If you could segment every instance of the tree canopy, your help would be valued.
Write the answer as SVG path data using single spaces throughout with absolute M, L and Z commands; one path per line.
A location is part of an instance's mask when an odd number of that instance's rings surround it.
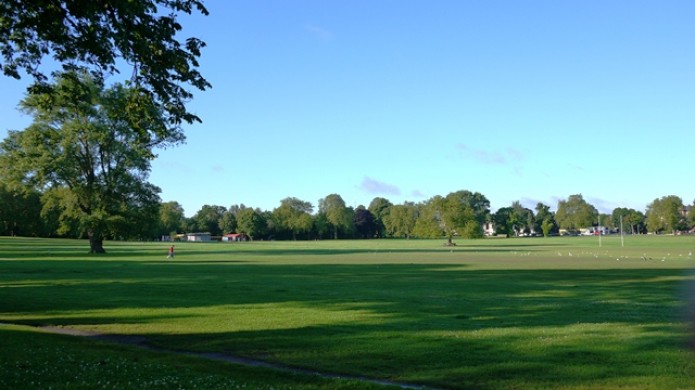
M 197 38 L 191 37 L 180 43 L 177 36 L 183 28 L 176 18 L 181 13 L 190 14 L 194 13 L 208 14 L 202 0 L 136 0 L 124 1 L 102 0 L 5 0 L 0 3 L 0 64 L 5 75 L 19 79 L 24 72 L 36 80 L 35 88 L 44 86 L 47 76 L 40 66 L 47 56 L 62 65 L 62 71 L 89 70 L 97 79 L 126 70 L 132 73 L 129 86 L 146 96 L 166 114 L 168 126 L 178 127 L 184 122 L 190 123 L 201 120 L 187 110 L 186 103 L 193 97 L 187 86 L 202 90 L 211 87 L 197 69 L 199 65 L 198 60 L 205 43 Z
M 542 231 L 543 235 L 547 237 L 553 231 L 557 232 L 557 224 L 555 220 L 555 215 L 550 211 L 550 207 L 540 202 L 536 203 L 536 215 L 534 216 L 535 222 L 535 231 Z
M 375 197 L 370 203 L 368 207 L 368 211 L 370 211 L 374 217 L 375 222 L 377 230 L 377 237 L 385 237 L 385 218 L 389 213 L 390 207 L 394 205 L 388 200 L 382 197 Z
M 311 215 L 313 208 L 312 204 L 294 197 L 289 197 L 282 200 L 280 206 L 273 211 L 273 216 L 277 226 L 291 231 L 293 240 L 297 240 L 297 233 L 309 232 L 312 226 L 313 222 Z
M 159 212 L 160 226 L 160 233 L 165 234 L 177 233 L 183 229 L 185 219 L 183 207 L 176 201 L 169 201 L 161 204 Z
M 227 210 L 224 206 L 214 205 L 203 205 L 201 209 L 191 218 L 191 226 L 194 230 L 209 233 L 215 236 L 219 235 L 223 233 L 223 229 L 220 225 L 220 222 Z
M 681 198 L 675 195 L 671 195 L 656 199 L 648 205 L 646 215 L 646 223 L 649 230 L 658 233 L 664 231 L 673 232 L 681 229 L 686 226 L 686 215 L 683 203 Z
M 267 225 L 267 220 L 263 214 L 259 211 L 251 208 L 241 208 L 236 215 L 238 228 L 239 232 L 247 235 L 252 238 L 265 234 Z
M 497 234 L 501 234 L 518 236 L 523 233 L 528 233 L 533 230 L 535 230 L 535 221 L 533 213 L 530 209 L 523 207 L 519 201 L 514 201 L 511 206 L 498 209 L 493 218 L 497 232 Z
M 447 238 L 447 245 L 453 245 L 453 237 L 457 235 L 468 238 L 475 238 L 484 236 L 482 227 L 486 220 L 489 213 L 489 202 L 485 196 L 480 193 L 466 190 L 449 193 L 446 197 L 436 196 L 425 203 L 414 228 L 415 232 L 425 237 L 436 237 L 443 233 Z
M 560 228 L 564 229 L 573 230 L 588 226 L 592 226 L 598 221 L 598 212 L 595 207 L 586 202 L 581 194 L 570 195 L 567 200 L 561 200 L 558 202 L 558 206 L 555 218 Z
M 58 210 L 63 229 L 76 226 L 90 238 L 90 251 L 97 253 L 104 252 L 102 244 L 104 237 L 136 237 L 141 234 L 150 235 L 145 228 L 158 221 L 160 189 L 146 181 L 150 170 L 150 162 L 154 157 L 153 148 L 180 141 L 178 134 L 168 132 L 156 104 L 145 96 L 141 96 L 139 105 L 129 110 L 125 108 L 133 94 L 138 92 L 119 84 L 105 90 L 102 81 L 85 72 L 61 74 L 47 89 L 30 92 L 20 105 L 25 112 L 33 116 L 33 123 L 24 131 L 10 131 L 8 136 L 0 145 L 0 178 L 17 188 L 23 187 L 41 191 L 47 206 Z
M 347 208 L 345 203 L 341 196 L 337 194 L 331 194 L 319 200 L 319 213 L 324 214 L 328 223 L 333 229 L 333 235 L 334 239 L 338 239 L 338 233 L 340 229 L 345 230 L 352 226 L 353 217 L 350 209 Z
M 645 220 L 645 216 L 643 213 L 633 209 L 625 208 L 615 208 L 611 215 L 612 222 L 614 226 L 619 227 L 622 225 L 624 230 L 628 231 L 632 234 L 646 231 L 644 228 Z
M 409 239 L 413 233 L 418 217 L 418 208 L 413 202 L 406 202 L 401 205 L 393 205 L 388 208 L 388 213 L 383 217 L 383 221 L 388 232 L 395 237 L 399 237 L 403 236 Z
M 359 234 L 360 238 L 369 238 L 377 236 L 379 228 L 376 222 L 375 217 L 367 208 L 361 205 L 354 210 L 353 221 L 354 226 L 357 233 Z

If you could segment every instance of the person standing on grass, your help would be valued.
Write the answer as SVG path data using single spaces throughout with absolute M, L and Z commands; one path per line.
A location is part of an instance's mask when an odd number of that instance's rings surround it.
M 174 258 L 174 245 L 172 245 L 169 247 L 168 254 L 167 258 Z

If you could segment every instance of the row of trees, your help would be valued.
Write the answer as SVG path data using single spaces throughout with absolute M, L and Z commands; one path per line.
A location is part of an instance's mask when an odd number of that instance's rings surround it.
M 549 206 L 539 202 L 533 210 L 525 207 L 518 201 L 491 213 L 488 199 L 483 194 L 462 190 L 443 196 L 435 196 L 424 202 L 395 204 L 382 197 L 375 197 L 368 206 L 349 207 L 339 194 L 331 194 L 320 200 L 316 211 L 311 202 L 292 197 L 284 198 L 276 209 L 270 210 L 248 207 L 242 204 L 229 206 L 205 205 L 191 217 L 186 217 L 182 206 L 177 202 L 155 202 L 133 214 L 130 220 L 120 217 L 121 223 L 113 224 L 104 234 L 104 238 L 119 239 L 152 240 L 165 235 L 188 232 L 208 232 L 215 236 L 234 232 L 243 233 L 254 239 L 302 240 L 339 238 L 377 238 L 396 237 L 445 238 L 450 245 L 454 237 L 478 238 L 494 229 L 494 234 L 509 236 L 539 235 L 550 236 L 566 230 L 570 232 L 600 224 L 608 228 L 618 230 L 621 226 L 626 234 L 637 234 L 649 232 L 666 233 L 691 230 L 695 224 L 695 208 L 686 206 L 678 196 L 667 196 L 654 200 L 644 213 L 633 209 L 617 208 L 610 214 L 601 214 L 579 194 L 558 202 L 555 213 Z M 88 237 L 89 224 L 73 213 L 65 213 L 63 198 L 50 191 L 14 191 L 5 185 L 0 185 L 0 235 L 15 235 L 55 237 Z
M 375 197 L 368 206 L 348 207 L 340 195 L 332 193 L 319 201 L 317 213 L 310 202 L 292 197 L 284 198 L 276 209 L 268 211 L 237 205 L 229 207 L 205 205 L 192 218 L 186 218 L 182 207 L 176 202 L 163 203 L 160 213 L 160 233 L 203 231 L 216 235 L 234 232 L 244 233 L 255 239 L 292 239 L 413 237 L 428 238 L 445 237 L 450 245 L 453 237 L 478 238 L 487 233 L 508 236 L 541 235 L 547 236 L 564 232 L 577 232 L 581 229 L 599 225 L 615 231 L 622 228 L 624 233 L 630 234 L 683 232 L 695 229 L 695 207 L 686 206 L 678 196 L 666 196 L 654 200 L 648 207 L 646 213 L 628 208 L 615 208 L 611 214 L 601 214 L 578 193 L 558 202 L 556 212 L 551 211 L 550 206 L 538 203 L 533 211 L 517 201 L 494 212 L 490 212 L 490 203 L 483 194 L 462 190 L 443 196 L 435 196 L 424 202 L 395 204 L 382 197 Z

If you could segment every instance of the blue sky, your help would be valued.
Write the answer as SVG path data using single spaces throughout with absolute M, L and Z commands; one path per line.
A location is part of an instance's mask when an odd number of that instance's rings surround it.
M 284 197 L 296 197 L 318 206 L 318 200 L 332 193 L 340 194 L 349 206 L 367 205 L 377 195 L 395 202 L 418 201 L 464 189 L 484 193 L 494 210 L 518 200 L 532 208 L 540 201 L 555 209 L 559 200 L 578 193 L 604 213 L 623 206 L 642 210 L 656 198 L 674 194 L 691 204 L 695 198 L 693 174 L 695 126 L 695 2 L 688 0 L 638 1 L 394 1 L 287 1 L 207 1 L 210 16 L 185 17 L 182 37 L 197 36 L 208 43 L 201 59 L 201 71 L 214 88 L 197 94 L 189 106 L 204 122 L 186 128 L 187 144 L 160 151 L 149 180 L 161 188 L 163 201 L 179 201 L 189 217 L 206 204 L 229 206 L 237 203 L 272 211 Z M 0 137 L 9 129 L 21 129 L 31 120 L 15 110 L 27 81 L 0 78 Z

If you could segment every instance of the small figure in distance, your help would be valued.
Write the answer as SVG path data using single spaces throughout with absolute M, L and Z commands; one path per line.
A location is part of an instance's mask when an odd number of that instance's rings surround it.
M 168 254 L 167 258 L 174 258 L 174 245 L 172 245 L 169 247 Z

